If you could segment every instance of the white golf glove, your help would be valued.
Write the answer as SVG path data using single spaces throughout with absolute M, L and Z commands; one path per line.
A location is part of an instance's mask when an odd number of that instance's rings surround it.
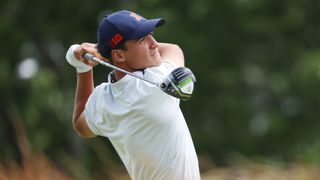
M 78 73 L 83 73 L 88 71 L 92 69 L 92 66 L 90 66 L 79 60 L 74 56 L 74 50 L 79 46 L 81 45 L 75 44 L 71 46 L 70 47 L 68 51 L 67 50 L 66 56 L 67 62 L 71 65 L 75 67 Z

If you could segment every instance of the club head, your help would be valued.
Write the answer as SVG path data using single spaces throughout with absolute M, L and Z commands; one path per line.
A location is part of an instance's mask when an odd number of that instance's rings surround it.
M 194 91 L 195 86 L 196 82 L 196 79 L 194 75 L 191 70 L 185 67 L 180 67 L 175 69 L 171 72 L 160 86 L 161 89 L 168 94 L 178 98 L 185 101 L 186 100 L 190 99 Z

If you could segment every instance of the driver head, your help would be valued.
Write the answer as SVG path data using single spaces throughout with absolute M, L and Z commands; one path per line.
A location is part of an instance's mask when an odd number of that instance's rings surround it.
M 188 100 L 192 95 L 194 91 L 196 80 L 194 75 L 191 70 L 185 67 L 179 67 L 172 71 L 167 77 L 161 85 L 161 89 L 168 94 L 178 98 L 182 100 Z

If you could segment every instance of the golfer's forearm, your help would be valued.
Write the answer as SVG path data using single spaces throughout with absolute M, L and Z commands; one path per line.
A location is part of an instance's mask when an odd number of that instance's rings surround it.
M 80 115 L 83 111 L 85 107 L 85 105 L 94 88 L 93 77 L 93 72 L 91 69 L 90 71 L 83 73 L 77 73 L 77 85 L 75 99 L 75 105 L 73 115 L 73 122 L 75 125 L 75 123 Z
M 158 50 L 159 48 L 159 52 L 163 60 L 167 60 L 171 61 L 175 64 L 179 66 L 184 66 L 184 57 L 182 49 L 177 45 L 175 44 L 163 43 L 159 43 Z

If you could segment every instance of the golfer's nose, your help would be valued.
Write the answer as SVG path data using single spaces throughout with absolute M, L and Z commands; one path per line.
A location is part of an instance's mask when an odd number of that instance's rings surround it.
M 150 47 L 153 48 L 157 48 L 159 44 L 158 43 L 152 35 L 151 33 L 149 36 Z

